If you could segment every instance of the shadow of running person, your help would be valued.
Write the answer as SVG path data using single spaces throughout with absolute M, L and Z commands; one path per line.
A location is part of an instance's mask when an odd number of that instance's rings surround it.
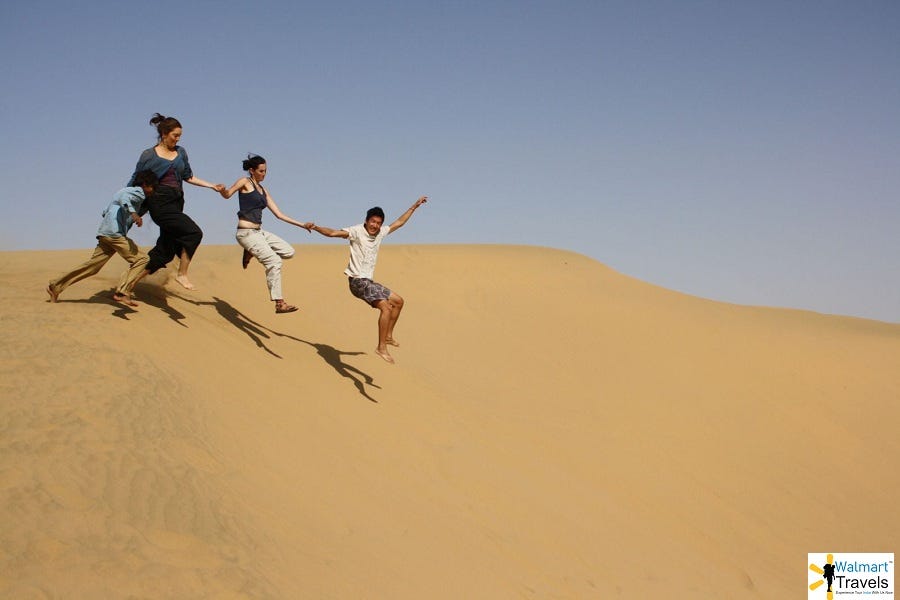
M 165 290 L 151 284 L 145 284 L 139 283 L 135 288 L 141 292 L 140 297 L 136 299 L 140 309 L 141 303 L 158 308 L 167 314 L 171 320 L 183 327 L 188 328 L 184 321 L 185 315 L 169 305 L 165 299 Z M 111 314 L 116 317 L 129 321 L 128 314 L 135 314 L 139 311 L 117 301 L 112 298 L 113 291 L 98 291 L 88 299 L 66 300 L 60 300 L 60 302 L 103 304 L 110 305 L 116 309 Z
M 112 295 L 114 290 L 109 291 L 99 291 L 89 298 L 85 299 L 67 300 L 59 300 L 59 302 L 102 304 L 111 306 L 117 309 L 112 312 L 112 316 L 126 320 L 130 320 L 127 315 L 138 312 L 132 308 L 113 300 Z
M 135 299 L 139 304 L 142 303 L 159 309 L 166 313 L 171 320 L 183 327 L 187 328 L 187 325 L 182 321 L 186 318 L 184 314 L 168 304 L 166 297 L 167 293 L 165 288 L 149 283 L 139 282 L 134 289 L 136 295 Z M 180 296 L 174 295 L 173 296 L 181 298 Z
M 343 361 L 342 356 L 353 356 L 365 354 L 364 352 L 348 352 L 339 350 L 327 344 L 315 343 L 287 334 L 275 331 L 255 321 L 231 305 L 226 301 L 214 296 L 212 302 L 194 300 L 180 295 L 174 294 L 177 298 L 198 306 L 213 306 L 222 317 L 253 340 L 256 345 L 276 358 L 283 358 L 263 343 L 263 338 L 268 339 L 274 336 L 290 339 L 310 346 L 315 349 L 318 355 L 341 376 L 350 379 L 360 394 L 370 401 L 376 403 L 378 402 L 366 392 L 366 385 L 377 389 L 381 389 L 371 376 L 354 366 Z
M 173 293 L 174 297 L 197 306 L 213 306 L 219 315 L 249 337 L 257 346 L 276 358 L 283 358 L 271 349 L 263 342 L 262 338 L 270 339 L 270 334 L 282 336 L 282 334 L 273 331 L 263 325 L 256 322 L 235 308 L 226 301 L 214 296 L 212 302 L 195 300 Z

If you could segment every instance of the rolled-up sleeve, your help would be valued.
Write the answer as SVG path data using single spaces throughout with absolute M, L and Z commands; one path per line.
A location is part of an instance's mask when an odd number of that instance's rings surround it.
M 144 199 L 142 194 L 139 194 L 132 190 L 125 190 L 119 195 L 118 200 L 119 204 L 130 213 L 139 213 L 141 205 Z
M 190 164 L 187 152 L 182 148 L 180 149 L 183 159 L 184 167 L 182 175 L 182 181 L 191 179 L 194 175 Z

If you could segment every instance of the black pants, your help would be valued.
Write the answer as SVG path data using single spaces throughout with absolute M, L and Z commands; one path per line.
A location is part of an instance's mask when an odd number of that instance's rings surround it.
M 160 235 L 153 249 L 149 251 L 149 262 L 146 268 L 151 274 L 166 266 L 176 256 L 180 256 L 183 250 L 191 259 L 200 244 L 203 234 L 199 226 L 187 215 L 183 212 L 184 202 L 184 196 L 182 191 L 168 186 L 159 186 L 156 191 L 146 202 L 151 217 L 160 229 Z

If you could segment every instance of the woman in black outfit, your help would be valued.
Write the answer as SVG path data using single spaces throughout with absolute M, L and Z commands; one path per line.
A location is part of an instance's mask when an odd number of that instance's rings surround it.
M 153 220 L 160 227 L 160 234 L 155 246 L 149 253 L 149 262 L 141 277 L 163 268 L 177 255 L 181 259 L 175 280 L 186 289 L 195 290 L 187 275 L 191 260 L 202 239 L 202 229 L 183 211 L 184 205 L 183 182 L 220 191 L 226 190 L 224 184 L 212 184 L 193 175 L 186 150 L 178 144 L 183 128 L 177 119 L 156 113 L 150 120 L 150 124 L 156 126 L 158 134 L 158 144 L 143 151 L 136 165 L 135 173 L 144 170 L 152 170 L 160 181 L 155 194 L 146 200 L 145 206 Z

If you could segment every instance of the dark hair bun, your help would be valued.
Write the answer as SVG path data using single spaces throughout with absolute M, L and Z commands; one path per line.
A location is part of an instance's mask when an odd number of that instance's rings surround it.
M 261 156 L 249 153 L 247 159 L 243 160 L 242 165 L 242 170 L 248 171 L 251 169 L 257 169 L 261 165 L 266 163 L 266 160 Z
M 177 128 L 181 128 L 182 126 L 176 118 L 165 116 L 157 112 L 150 118 L 149 124 L 156 127 L 160 140 L 170 132 Z

